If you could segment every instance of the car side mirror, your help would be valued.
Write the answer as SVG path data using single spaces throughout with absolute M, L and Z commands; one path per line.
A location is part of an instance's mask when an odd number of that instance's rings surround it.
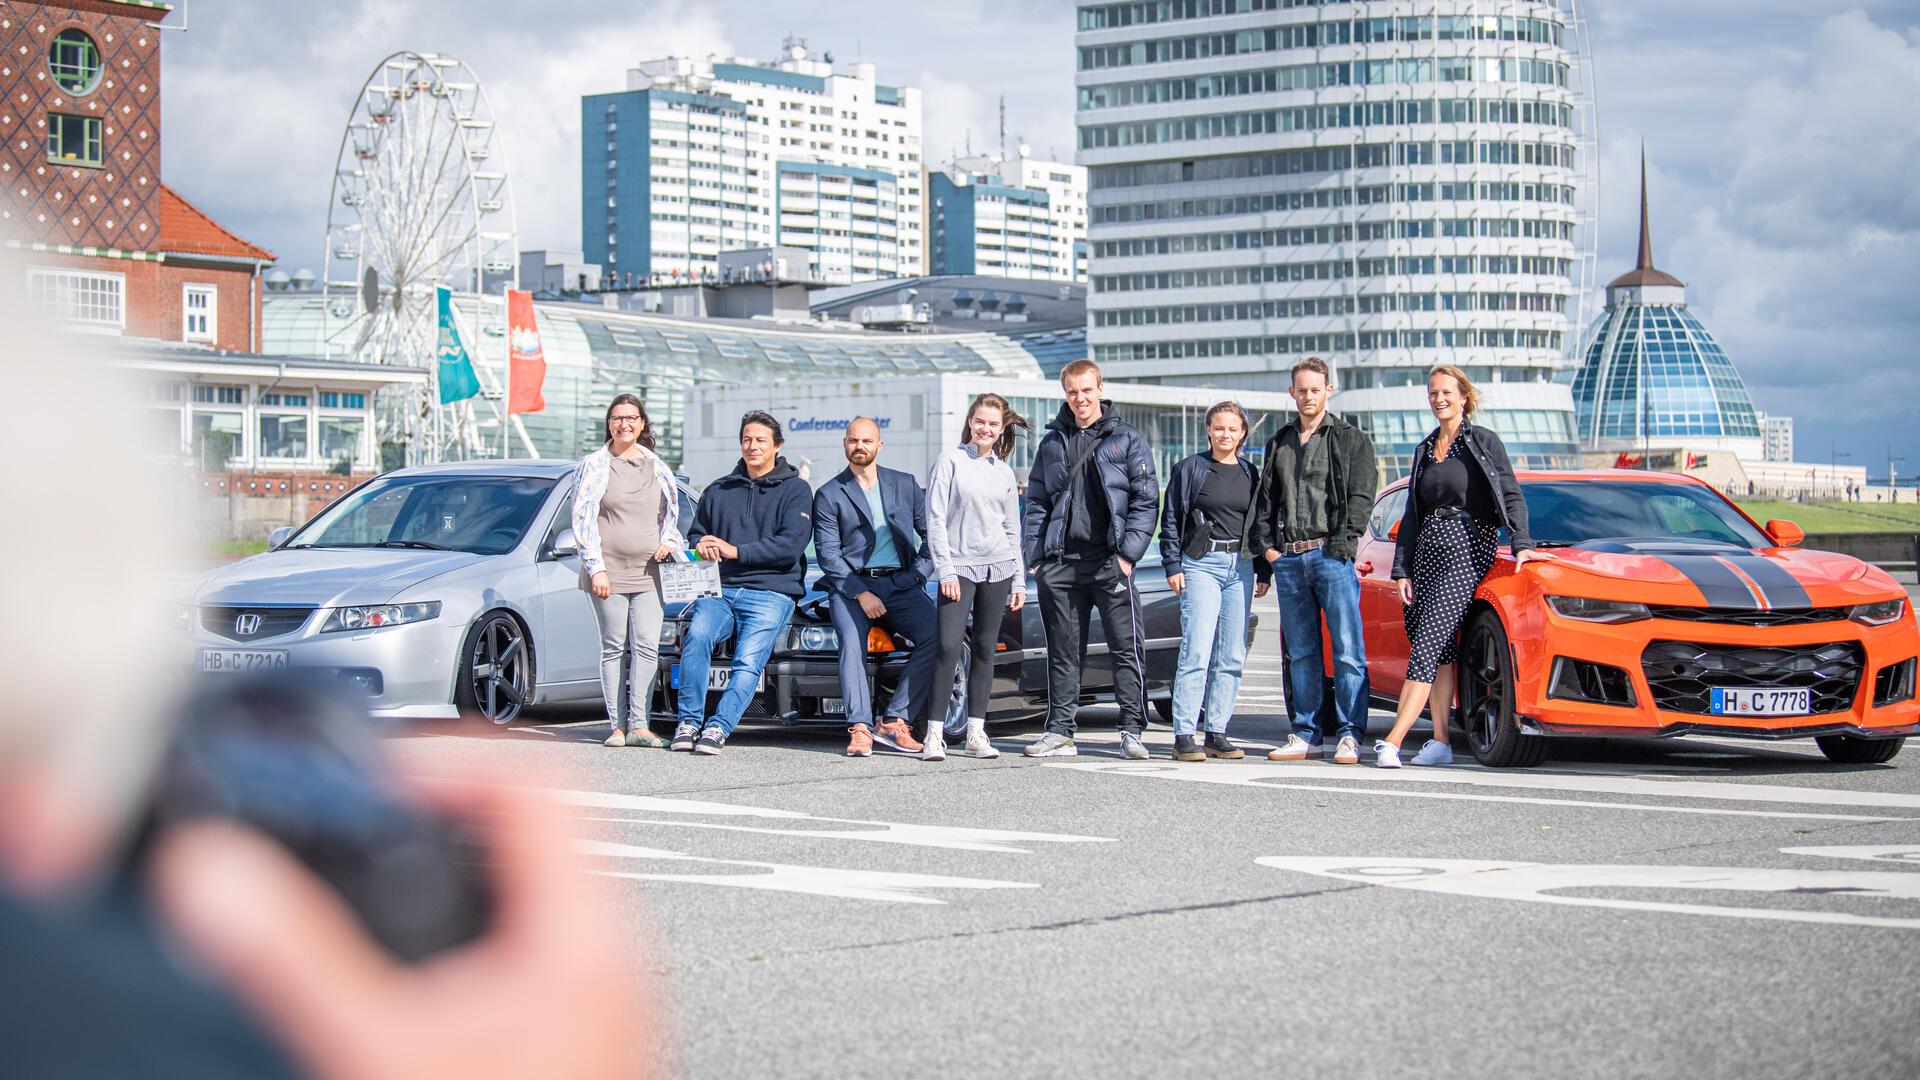
M 1401 521 L 1395 521 L 1389 527 L 1387 533 L 1387 537 L 1389 541 L 1397 541 L 1401 527 Z
M 1778 547 L 1796 547 L 1804 541 L 1805 534 L 1801 527 L 1791 520 L 1773 519 L 1766 522 L 1765 531 Z
M 268 550 L 274 550 L 281 548 L 294 532 L 294 527 L 284 526 L 273 529 L 268 535 L 267 540 Z
M 579 552 L 579 545 L 575 534 L 571 527 L 564 527 L 555 536 L 550 546 L 549 553 L 555 559 L 577 556 Z

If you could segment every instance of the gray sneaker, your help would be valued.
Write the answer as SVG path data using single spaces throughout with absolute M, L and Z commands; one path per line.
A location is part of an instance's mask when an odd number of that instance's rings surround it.
M 1145 760 L 1150 759 L 1150 753 L 1136 733 L 1122 731 L 1121 736 L 1121 751 L 1124 758 L 1131 760 Z
M 1049 731 L 1023 749 L 1023 755 L 1029 757 L 1077 756 L 1077 749 L 1071 737 Z

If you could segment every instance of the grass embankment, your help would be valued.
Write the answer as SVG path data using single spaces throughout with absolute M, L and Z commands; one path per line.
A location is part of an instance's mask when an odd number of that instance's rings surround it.
M 227 560 L 240 559 L 267 551 L 268 547 L 266 540 L 236 540 L 218 542 L 205 547 L 206 554 L 213 558 Z
M 1920 531 L 1920 505 L 1908 504 L 1843 502 L 1839 501 L 1800 503 L 1781 501 L 1737 501 L 1744 511 L 1762 524 L 1769 519 L 1790 519 L 1808 533 L 1885 532 Z

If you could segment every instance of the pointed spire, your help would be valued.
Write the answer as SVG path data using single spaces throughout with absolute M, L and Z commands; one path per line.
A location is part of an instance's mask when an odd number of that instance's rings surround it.
M 1647 192 L 1645 147 L 1643 142 L 1641 150 L 1640 175 L 1640 230 L 1638 255 L 1635 268 L 1617 278 L 1609 284 L 1609 288 L 1625 286 L 1683 286 L 1682 281 L 1654 268 L 1651 247 Z
M 1651 250 L 1647 194 L 1645 148 L 1643 139 L 1641 150 L 1640 171 L 1640 236 L 1638 258 L 1635 269 L 1648 270 L 1654 269 Z

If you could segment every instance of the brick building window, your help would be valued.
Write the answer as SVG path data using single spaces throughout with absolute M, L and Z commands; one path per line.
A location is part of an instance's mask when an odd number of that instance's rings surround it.
M 30 268 L 29 273 L 29 293 L 35 303 L 52 318 L 73 328 L 87 331 L 118 334 L 124 329 L 124 275 L 119 274 L 37 268 Z
M 103 162 L 102 141 L 102 120 L 97 117 L 58 113 L 50 113 L 48 119 L 47 152 L 49 160 L 72 165 L 100 166 Z
M 90 36 L 80 29 L 67 29 L 57 34 L 50 49 L 48 63 L 56 83 L 69 94 L 82 95 L 89 93 L 98 85 L 102 72 L 102 65 L 99 50 Z
M 210 285 L 186 285 L 183 289 L 183 318 L 182 341 L 215 343 L 217 326 L 217 292 L 215 287 Z

